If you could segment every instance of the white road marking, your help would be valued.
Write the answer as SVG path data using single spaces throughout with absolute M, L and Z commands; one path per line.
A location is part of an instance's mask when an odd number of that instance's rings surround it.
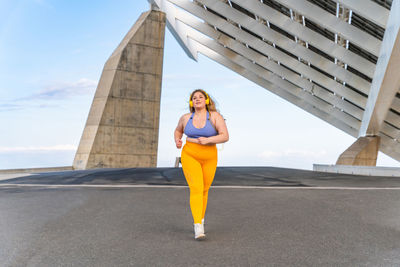
M 0 172 L 0 181 L 3 180 L 7 180 L 29 176 L 34 175 L 31 173 L 26 173 L 20 174 L 22 173 L 14 174 L 13 173 L 7 174 L 1 174 Z
M 71 184 L 65 185 L 43 184 L 0 184 L 0 187 L 37 187 L 60 188 L 77 188 L 81 187 L 94 188 L 189 188 L 185 185 L 118 185 L 96 184 Z M 310 187 L 288 186 L 220 186 L 216 185 L 211 188 L 220 189 L 218 188 L 227 189 L 268 189 L 291 190 L 299 190 L 297 189 L 306 190 L 400 190 L 400 187 L 342 187 L 320 186 Z

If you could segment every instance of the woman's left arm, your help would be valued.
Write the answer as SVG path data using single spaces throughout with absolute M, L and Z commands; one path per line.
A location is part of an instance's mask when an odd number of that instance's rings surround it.
M 227 127 L 225 121 L 221 115 L 217 112 L 215 112 L 216 119 L 215 127 L 218 133 L 218 135 L 210 137 L 202 137 L 198 138 L 200 144 L 213 144 L 224 143 L 228 141 L 229 139 L 229 135 Z

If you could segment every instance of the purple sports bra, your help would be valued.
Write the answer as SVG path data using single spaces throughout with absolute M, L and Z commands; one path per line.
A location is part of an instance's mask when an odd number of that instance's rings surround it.
M 202 128 L 198 128 L 194 127 L 193 122 L 193 118 L 194 112 L 193 112 L 185 127 L 184 132 L 189 138 L 209 137 L 217 135 L 218 133 L 214 127 L 211 123 L 209 117 L 209 112 L 207 112 L 207 114 L 206 125 Z

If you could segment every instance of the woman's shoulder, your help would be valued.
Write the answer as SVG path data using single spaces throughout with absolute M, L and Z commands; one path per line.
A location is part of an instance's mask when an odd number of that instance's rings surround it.
M 185 113 L 187 114 L 183 114 L 180 119 L 180 121 L 184 122 L 188 120 L 190 117 L 191 113 Z
M 183 114 L 181 118 L 184 119 L 189 118 L 190 117 L 192 113 L 185 113 L 187 114 Z
M 219 117 L 222 118 L 222 115 L 217 111 L 210 111 L 210 115 L 215 117 Z

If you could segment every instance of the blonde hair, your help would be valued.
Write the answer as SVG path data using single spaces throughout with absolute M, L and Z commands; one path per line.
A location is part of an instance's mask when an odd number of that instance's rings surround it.
M 209 103 L 210 104 L 206 105 L 206 109 L 210 112 L 213 111 L 217 111 L 215 104 L 215 103 L 212 99 L 204 90 L 200 89 L 195 89 L 190 95 L 190 99 L 188 100 L 192 101 L 193 99 L 194 94 L 197 92 L 201 92 L 207 100 L 208 97 L 209 99 Z M 194 107 L 190 107 L 190 103 L 189 105 L 189 108 L 190 112 L 194 112 L 195 111 Z

